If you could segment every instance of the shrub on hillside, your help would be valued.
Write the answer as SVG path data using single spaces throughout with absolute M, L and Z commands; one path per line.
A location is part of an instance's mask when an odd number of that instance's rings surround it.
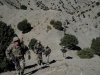
M 60 9 L 58 9 L 58 11 L 63 11 Z
M 100 12 L 98 12 L 97 15 L 100 16 Z
M 1 16 L 0 14 L 0 18 L 3 18 L 2 14 Z
M 52 29 L 51 26 L 47 25 L 47 30 L 51 30 Z
M 62 23 L 63 22 L 59 21 L 51 20 L 50 22 L 51 26 L 52 24 L 54 28 L 59 30 L 63 30 Z
M 46 32 L 47 32 L 52 29 L 51 26 L 47 25 L 47 29 Z
M 77 55 L 81 58 L 88 58 L 88 59 L 93 57 L 94 55 L 93 51 L 89 48 L 84 48 L 84 49 L 77 52 Z
M 0 70 L 1 68 L 0 72 L 4 72 L 14 70 L 14 65 L 11 60 L 8 60 L 5 56 L 4 59 L 3 59 L 1 64 L 0 62 Z
M 0 72 L 5 72 L 3 71 L 11 70 L 13 67 L 14 69 L 14 67 L 11 62 L 11 61 L 8 60 L 5 55 L 5 51 L 6 49 L 12 41 L 12 40 L 15 35 L 14 31 L 11 26 L 7 26 L 7 24 L 1 21 L 0 22 Z
M 97 7 L 100 3 L 98 2 L 96 2 Z
M 37 41 L 38 40 L 34 38 L 32 39 L 31 40 L 28 46 L 29 46 L 30 49 L 34 50 L 34 45 L 35 45 Z
M 55 20 L 51 20 L 50 23 L 52 26 L 55 22 Z
M 91 48 L 95 54 L 100 55 L 100 37 L 96 37 L 98 38 L 92 40 L 91 47 Z
M 60 21 L 56 21 L 53 26 L 54 28 L 59 30 L 63 30 L 62 26 L 62 22 Z
M 74 35 L 68 34 L 67 34 L 62 38 L 61 38 L 60 42 L 61 41 L 60 45 L 63 45 L 70 49 L 71 49 L 78 44 L 78 40 L 77 39 Z
M 17 28 L 21 31 L 23 32 L 21 33 L 26 33 L 30 31 L 32 27 L 31 28 L 31 24 L 27 22 L 27 19 L 24 20 L 18 23 Z
M 21 5 L 20 8 L 24 10 L 27 10 L 27 7 L 25 5 Z

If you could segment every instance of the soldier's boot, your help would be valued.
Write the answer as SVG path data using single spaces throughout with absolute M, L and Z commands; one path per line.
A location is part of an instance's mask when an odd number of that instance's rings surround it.
M 43 66 L 44 64 L 42 59 L 39 60 L 39 65 Z
M 20 71 L 20 75 L 24 75 L 24 69 L 21 69 Z
M 41 60 L 38 60 L 38 64 L 41 65 Z

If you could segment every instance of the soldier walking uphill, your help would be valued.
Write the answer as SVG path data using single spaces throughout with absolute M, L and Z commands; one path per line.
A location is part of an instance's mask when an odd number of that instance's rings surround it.
M 24 55 L 27 53 L 30 58 L 30 51 L 29 51 L 27 46 L 22 43 L 20 43 L 20 41 L 18 37 L 14 37 L 13 39 L 13 43 L 6 49 L 6 54 L 7 58 L 12 60 L 15 65 L 16 73 L 18 75 L 23 75 L 24 71 L 25 64 L 25 60 Z
M 42 46 L 40 41 L 37 41 L 37 42 L 34 47 L 34 53 L 36 54 L 37 60 L 37 62 L 40 66 L 42 64 L 43 65 L 42 53 L 43 51 L 43 46 Z
M 47 62 L 49 65 L 49 58 L 51 51 L 51 49 L 47 46 L 45 50 L 44 49 L 44 54 L 47 58 Z
M 63 54 L 63 57 L 66 58 L 66 53 L 67 51 L 65 46 L 63 46 L 61 50 Z

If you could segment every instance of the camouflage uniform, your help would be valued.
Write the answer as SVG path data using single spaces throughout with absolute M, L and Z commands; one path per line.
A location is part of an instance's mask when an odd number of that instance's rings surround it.
M 66 35 L 66 28 L 64 26 L 63 32 L 64 30 L 64 35 Z
M 44 52 L 44 54 L 47 58 L 47 63 L 49 63 L 49 58 L 51 51 L 51 49 L 47 46 Z
M 24 72 L 24 67 L 25 67 L 25 59 L 24 59 L 24 54 L 26 54 L 27 53 L 28 55 L 30 55 L 30 51 L 28 50 L 28 47 L 21 43 L 18 46 L 15 46 L 13 42 L 11 45 L 6 49 L 6 55 L 8 59 L 12 59 L 12 57 L 10 56 L 11 52 L 14 56 L 16 58 L 16 62 L 18 62 L 19 66 L 20 66 L 20 69 L 18 68 L 18 66 L 15 65 L 16 73 L 17 73 L 17 75 L 23 75 Z M 14 64 L 17 64 L 13 61 Z M 15 37 L 16 38 L 16 37 Z M 16 40 L 17 40 L 17 39 Z M 13 41 L 14 42 L 14 41 Z
M 40 43 L 38 43 L 40 44 L 36 43 L 34 47 L 34 52 L 37 58 L 37 62 L 40 66 L 42 62 L 43 65 L 42 53 L 43 47 Z
M 63 48 L 61 50 L 63 54 L 63 57 L 66 58 L 66 53 L 67 51 L 64 45 Z

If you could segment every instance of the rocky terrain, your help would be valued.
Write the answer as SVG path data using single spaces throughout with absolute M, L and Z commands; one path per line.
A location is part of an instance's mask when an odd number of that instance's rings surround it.
M 98 2 L 100 3 L 100 1 L 98 0 L 0 0 L 0 21 L 2 21 L 8 24 L 9 25 L 11 25 L 17 35 L 21 38 L 23 37 L 25 39 L 23 39 L 25 44 L 28 45 L 31 39 L 34 38 L 35 38 L 41 41 L 44 46 L 48 46 L 47 45 L 52 49 L 52 52 L 50 58 L 51 64 L 48 66 L 41 66 L 33 67 L 33 66 L 36 62 L 34 53 L 31 51 L 32 60 L 27 60 L 27 55 L 26 58 L 26 66 L 28 66 L 28 68 L 26 67 L 25 71 L 25 75 L 67 75 L 67 74 L 72 75 L 100 75 L 100 71 L 99 65 L 100 61 L 98 56 L 95 55 L 94 58 L 90 59 L 80 59 L 76 54 L 77 50 L 73 51 L 74 50 L 68 50 L 67 55 L 67 57 L 72 57 L 70 58 L 63 59 L 61 51 L 60 52 L 61 46 L 59 45 L 60 39 L 64 36 L 64 32 L 55 29 L 50 25 L 50 21 L 53 19 L 57 21 L 58 20 L 62 22 L 64 28 L 65 26 L 66 28 L 66 33 L 75 35 L 78 38 L 79 42 L 78 46 L 81 48 L 90 47 L 92 39 L 97 37 L 100 36 L 100 16 L 97 15 L 98 12 L 100 12 L 100 5 L 95 4 Z M 17 25 L 20 21 L 24 20 L 26 18 L 33 28 L 30 32 L 27 33 L 22 35 L 22 32 L 18 30 Z M 27 8 L 27 10 L 20 9 L 20 7 L 21 5 L 25 5 Z M 14 73 L 12 72 L 14 71 L 0 74 L 1 75 L 8 75 Z M 47 26 L 51 26 L 52 29 L 47 32 Z M 46 61 L 46 59 L 44 56 L 44 61 Z

